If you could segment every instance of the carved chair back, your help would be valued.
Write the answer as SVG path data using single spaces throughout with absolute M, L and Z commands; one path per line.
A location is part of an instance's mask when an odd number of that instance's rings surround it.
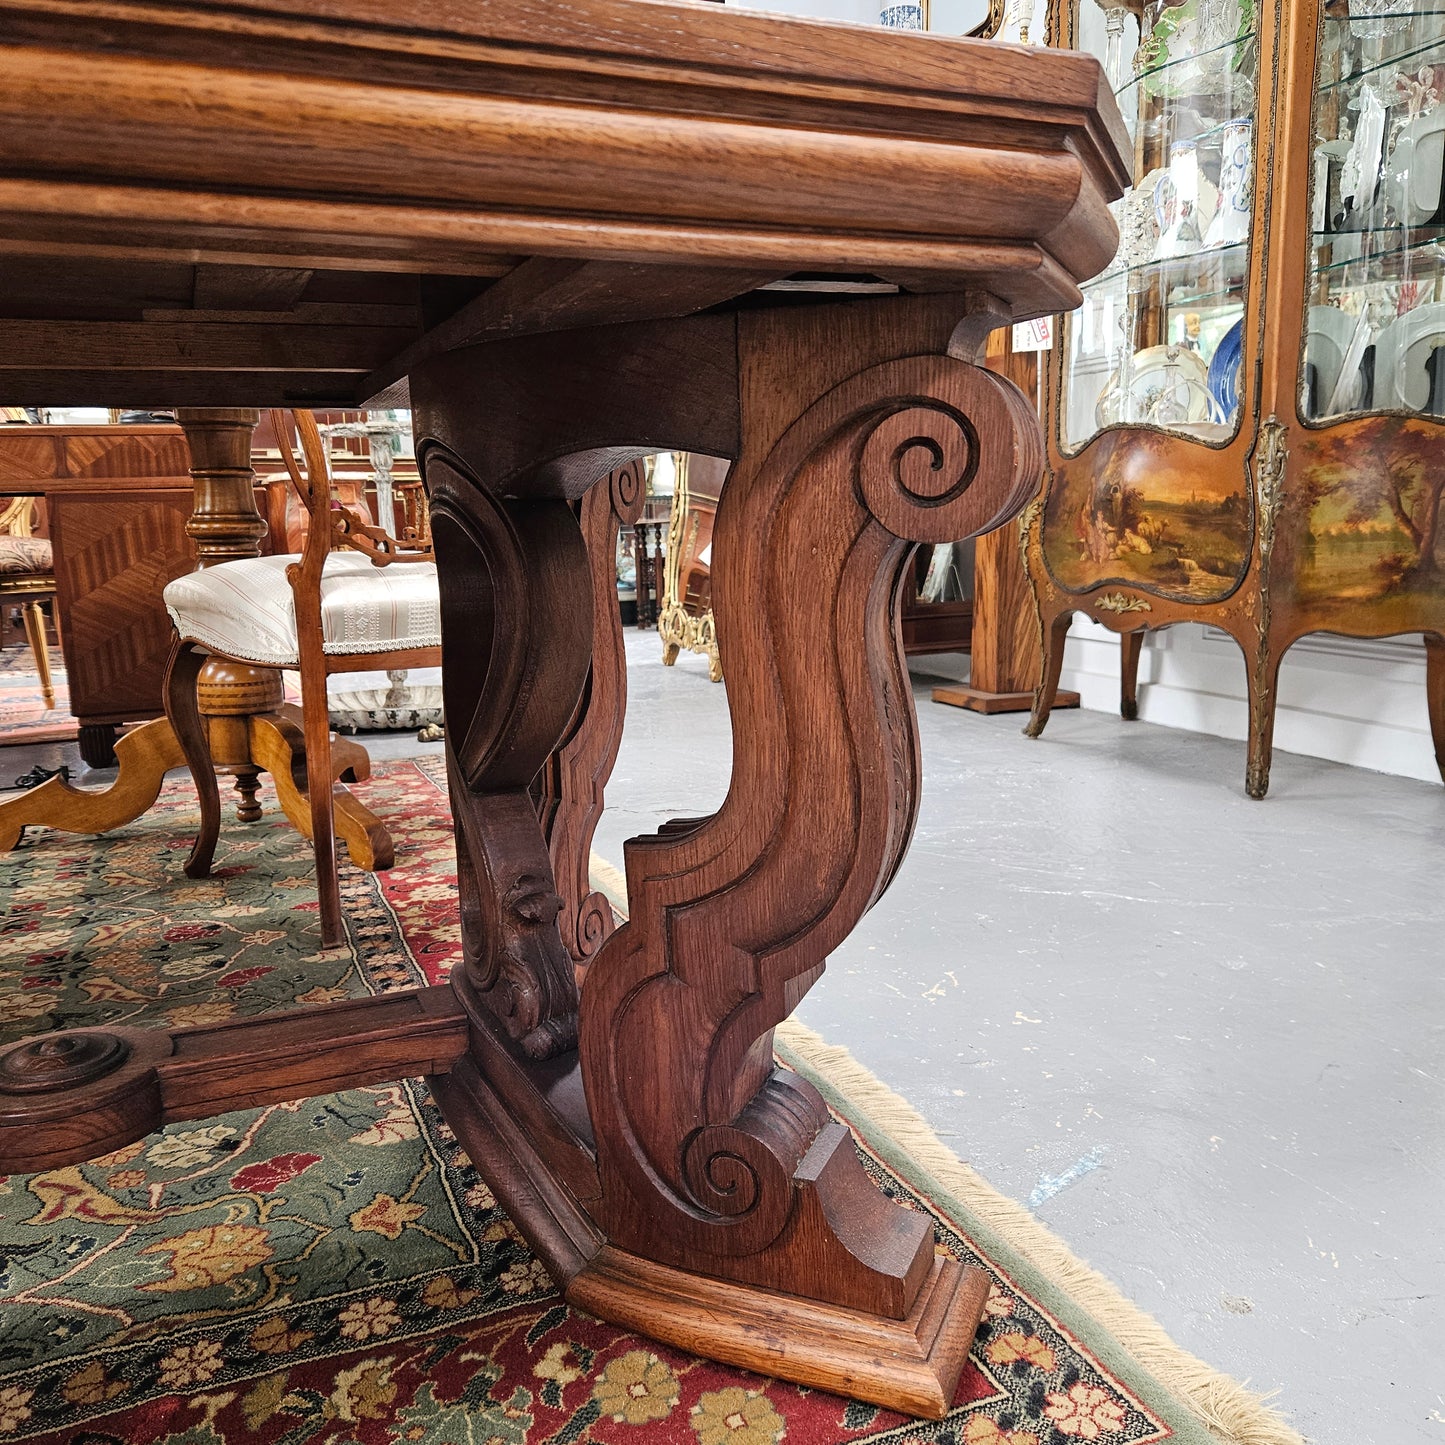
M 271 418 L 289 480 L 307 512 L 309 523 L 301 560 L 303 578 L 315 572 L 318 585 L 321 567 L 330 551 L 347 548 L 363 553 L 377 566 L 434 560 L 424 494 L 420 484 L 398 483 L 396 489 L 403 499 L 403 534 L 396 538 L 374 523 L 361 492 L 335 485 L 328 450 L 312 411 L 271 411 Z M 301 464 L 297 458 L 293 443 L 300 440 Z

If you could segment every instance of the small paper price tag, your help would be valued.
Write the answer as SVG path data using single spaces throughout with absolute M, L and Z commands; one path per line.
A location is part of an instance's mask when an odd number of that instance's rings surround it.
M 1012 348 L 1015 353 L 1024 352 L 1039 352 L 1051 350 L 1053 340 L 1053 317 L 1045 317 L 1014 325 L 1012 329 Z

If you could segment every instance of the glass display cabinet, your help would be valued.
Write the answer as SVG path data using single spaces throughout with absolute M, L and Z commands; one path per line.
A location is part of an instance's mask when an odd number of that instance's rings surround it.
M 1445 770 L 1445 559 L 1440 524 L 1445 475 L 1445 0 L 1413 5 L 1393 0 L 1057 0 L 1050 14 L 1051 43 L 1093 51 L 1103 60 L 1135 139 L 1135 186 L 1115 207 L 1122 237 L 1118 256 L 1061 326 L 1045 389 L 1049 451 L 1044 491 L 1025 517 L 1024 544 L 1046 661 L 1028 732 L 1037 737 L 1047 721 L 1071 616 L 1081 610 L 1123 635 L 1122 714 L 1133 718 L 1143 634 L 1184 620 L 1212 624 L 1234 636 L 1246 659 L 1250 706 L 1248 793 L 1267 792 L 1278 667 L 1287 648 L 1311 631 L 1370 637 L 1419 632 L 1426 636 L 1428 705 L 1437 754 Z

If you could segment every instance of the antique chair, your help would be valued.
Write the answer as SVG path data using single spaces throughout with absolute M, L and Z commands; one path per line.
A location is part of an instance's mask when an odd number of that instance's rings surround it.
M 55 696 L 50 667 L 42 602 L 53 599 L 56 592 L 52 546 L 50 539 L 33 536 L 35 497 L 18 497 L 7 501 L 0 499 L 0 603 L 20 603 L 23 615 L 27 640 L 34 656 L 35 664 L 47 710 L 55 708 Z
M 291 422 L 284 413 L 271 413 L 289 479 L 308 509 L 310 524 L 301 553 L 241 559 L 178 578 L 165 589 L 165 601 L 179 636 L 167 683 L 166 711 L 184 750 L 201 799 L 202 825 L 193 857 L 203 861 L 194 873 L 206 873 L 219 831 L 220 803 L 207 734 L 197 704 L 194 683 L 202 653 L 300 672 L 307 779 L 324 780 L 332 776 L 326 681 L 329 674 L 440 665 L 440 610 L 436 569 L 425 525 L 407 525 L 396 539 L 333 499 L 326 449 L 312 413 L 292 412 L 305 464 L 297 466 Z M 341 941 L 341 921 L 331 788 L 308 786 L 323 940 L 326 947 Z

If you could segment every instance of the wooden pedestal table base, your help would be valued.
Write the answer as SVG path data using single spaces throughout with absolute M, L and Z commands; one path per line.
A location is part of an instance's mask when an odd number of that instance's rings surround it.
M 169 720 L 160 717 L 116 740 L 117 779 L 105 789 L 77 788 L 59 776 L 0 805 L 0 853 L 17 847 L 26 827 L 47 827 L 75 833 L 102 834 L 127 825 L 145 814 L 156 801 L 167 772 L 185 766 L 186 758 Z M 256 795 L 260 772 L 271 773 L 278 800 L 289 821 L 310 840 L 310 818 L 300 710 L 280 701 L 280 676 L 275 672 L 276 708 L 251 715 L 211 715 L 212 750 L 219 770 L 237 774 L 237 818 L 245 823 L 261 817 Z M 391 867 L 394 857 L 393 843 L 383 823 L 338 781 L 360 782 L 370 776 L 370 758 L 360 745 L 340 737 L 333 742 L 332 760 L 335 825 L 354 865 L 373 871 Z M 187 863 L 188 876 L 206 876 L 215 844 L 213 837 L 205 850 L 206 865 Z M 209 703 L 204 675 L 199 689 L 203 711 Z
M 185 682 L 194 686 L 218 771 L 235 776 L 240 821 L 256 821 L 261 815 L 257 799 L 259 773 L 270 772 L 282 810 L 301 834 L 311 839 L 301 710 L 286 704 L 279 670 L 213 659 Z M 0 852 L 15 848 L 27 826 L 45 826 L 73 832 L 100 834 L 133 822 L 155 803 L 167 771 L 186 763 L 173 723 L 164 717 L 145 724 L 114 743 L 118 775 L 111 787 L 95 790 L 75 788 L 59 777 L 0 805 Z M 178 414 L 191 451 L 195 506 L 186 530 L 196 542 L 199 568 L 258 554 L 266 528 L 255 507 L 250 447 L 258 412 L 248 409 L 182 409 Z M 372 871 L 392 866 L 393 842 L 382 823 L 336 780 L 362 781 L 370 775 L 369 757 L 359 744 L 334 738 L 332 748 L 334 826 L 355 865 Z M 192 877 L 208 874 L 221 822 L 218 815 L 206 817 L 185 871 Z
M 0 1058 L 0 1170 L 84 1158 L 141 1136 L 162 1121 L 422 1071 L 472 1160 L 573 1303 L 711 1357 L 935 1418 L 949 1408 L 984 1301 L 984 1278 L 936 1255 L 930 1221 L 882 1197 L 814 1088 L 772 1062 L 772 1035 L 897 870 L 913 830 L 919 787 L 918 744 L 898 625 L 914 544 L 950 541 L 996 528 L 1023 504 L 1041 465 L 1038 425 L 1019 390 L 975 364 L 981 337 L 999 318 L 945 294 L 621 324 L 463 348 L 423 362 L 410 378 L 420 465 L 428 486 L 441 589 L 448 764 L 457 837 L 463 955 L 448 986 L 177 1034 L 116 1032 L 117 1046 L 53 1034 Z M 715 816 L 677 821 L 625 845 L 630 919 L 609 933 L 586 924 L 585 849 L 621 724 L 620 694 L 593 609 L 608 592 L 586 538 L 619 526 L 631 502 L 588 491 L 630 458 L 662 447 L 736 459 L 718 511 L 712 585 L 735 740 L 732 788 Z

